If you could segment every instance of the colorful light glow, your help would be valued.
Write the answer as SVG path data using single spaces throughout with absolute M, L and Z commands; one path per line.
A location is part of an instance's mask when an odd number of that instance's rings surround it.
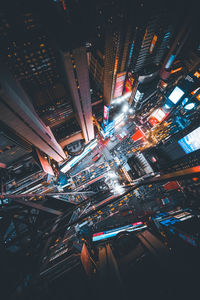
M 198 78 L 200 78 L 200 73 L 196 71 L 193 75 Z
M 149 49 L 149 52 L 152 53 L 158 38 L 157 35 L 154 35 Z
M 195 103 L 190 103 L 188 104 L 183 107 L 187 110 L 191 110 L 195 107 Z
M 154 118 L 155 119 L 157 120 L 157 123 L 161 122 L 165 117 L 166 115 L 160 107 L 159 109 L 157 109 L 151 114 L 150 119 Z
M 181 67 L 178 68 L 173 70 L 172 69 L 170 73 L 172 74 L 177 72 L 181 70 L 183 68 Z
M 197 88 L 190 93 L 193 95 L 200 89 L 200 88 L 199 86 L 198 88 Z
M 200 94 L 199 94 L 196 96 L 197 100 L 199 100 L 200 102 Z
M 139 129 L 132 135 L 134 136 L 131 137 L 133 141 L 138 141 L 136 140 L 143 139 L 144 141 L 145 136 L 143 132 Z

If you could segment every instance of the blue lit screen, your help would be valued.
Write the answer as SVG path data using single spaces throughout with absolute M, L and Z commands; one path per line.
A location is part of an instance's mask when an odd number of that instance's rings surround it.
M 187 154 L 200 149 L 200 127 L 197 128 L 187 135 L 179 140 L 178 143 L 182 148 L 186 154 Z

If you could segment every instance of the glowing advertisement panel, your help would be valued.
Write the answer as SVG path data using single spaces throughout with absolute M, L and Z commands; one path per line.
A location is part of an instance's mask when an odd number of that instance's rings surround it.
M 167 114 L 161 109 L 159 108 L 160 109 L 156 109 L 151 115 L 149 119 L 149 123 L 153 126 L 158 124 L 158 123 L 162 122 Z
M 170 67 L 172 64 L 175 58 L 175 55 L 171 55 L 165 66 L 166 69 L 170 68 Z
M 109 113 L 110 107 L 104 105 L 103 112 L 103 124 L 106 125 L 107 125 L 109 116 Z
M 154 117 L 160 122 L 164 119 L 165 115 L 165 113 L 161 110 L 163 109 L 158 109 L 154 111 L 151 116 Z
M 154 36 L 151 43 L 150 47 L 149 52 L 152 53 L 154 48 L 157 41 L 157 37 L 158 38 L 155 34 Z
M 132 84 L 130 80 L 128 79 L 127 78 L 125 85 L 125 92 L 131 92 L 132 90 Z
M 137 131 L 131 136 L 133 137 L 131 137 L 133 141 L 138 141 L 136 140 L 143 139 L 144 141 L 145 136 L 143 132 L 142 131 L 138 129 L 139 130 L 135 130 Z
M 197 128 L 187 135 L 179 140 L 178 143 L 182 148 L 186 154 L 193 152 L 200 149 L 200 127 Z
M 144 222 L 137 222 L 135 223 L 121 227 L 110 230 L 105 231 L 93 234 L 92 239 L 93 243 L 94 242 L 105 239 L 110 238 L 115 236 L 119 233 L 125 231 L 132 232 L 130 231 L 134 231 L 148 227 L 142 223 Z
M 179 87 L 175 87 L 175 88 L 169 96 L 168 98 L 175 104 L 179 101 L 184 94 L 184 93 Z
M 95 139 L 94 141 L 89 144 L 89 145 L 85 147 L 84 151 L 79 155 L 78 155 L 71 160 L 64 166 L 62 167 L 60 171 L 64 173 L 65 173 L 69 170 L 82 159 L 91 151 L 97 146 L 97 142 Z
M 125 77 L 126 77 L 126 72 L 120 72 L 122 73 L 118 73 L 116 77 L 116 81 L 115 86 L 114 94 L 113 98 L 117 98 L 121 96 L 122 96 L 123 89 Z

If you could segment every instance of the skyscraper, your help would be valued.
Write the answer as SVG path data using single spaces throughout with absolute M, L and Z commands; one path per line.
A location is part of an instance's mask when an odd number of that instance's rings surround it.
M 90 89 L 89 76 L 88 65 L 85 47 L 82 47 L 74 49 L 70 52 L 63 53 L 63 60 L 65 68 L 66 75 L 70 88 L 74 106 L 79 123 L 82 130 L 84 139 L 85 139 L 86 143 L 94 138 L 94 130 L 92 118 L 92 113 L 91 100 Z
M 40 149 L 45 153 L 51 157 L 56 161 L 61 161 L 67 157 L 55 139 L 49 127 L 44 124 L 38 116 L 35 111 L 31 101 L 20 85 L 12 76 L 6 69 L 1 66 L 0 83 L 1 83 L 0 96 L 0 103 L 1 111 L 0 120 L 13 130 L 29 143 Z

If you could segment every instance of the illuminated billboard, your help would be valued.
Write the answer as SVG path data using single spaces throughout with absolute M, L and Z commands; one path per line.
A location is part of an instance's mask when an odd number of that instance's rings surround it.
M 200 88 L 199 86 L 198 88 L 197 88 L 190 93 L 193 95 L 200 89 Z
M 156 35 L 154 35 L 149 49 L 149 52 L 152 53 L 158 38 Z
M 199 94 L 196 96 L 197 100 L 199 100 L 200 102 L 200 94 Z
M 127 78 L 125 85 L 125 92 L 131 92 L 132 90 L 132 84 L 130 80 L 128 79 Z
M 147 227 L 147 226 L 143 224 L 144 223 L 140 221 L 138 222 L 132 223 L 132 224 L 117 228 L 101 232 L 93 234 L 92 239 L 93 242 L 100 241 L 98 240 L 103 240 L 109 238 L 111 238 L 115 236 L 119 233 L 124 231 L 128 231 L 128 232 L 140 230 Z
M 136 101 L 134 102 L 138 102 L 140 98 L 142 93 L 138 90 L 137 89 L 135 96 L 134 100 Z
M 107 125 L 109 116 L 109 113 L 110 107 L 108 107 L 104 105 L 103 112 L 103 124 L 106 125 Z
M 139 129 L 137 130 L 136 131 L 132 136 L 133 137 L 131 137 L 133 141 L 136 141 L 140 139 L 144 140 L 145 136 L 143 132 Z
M 79 155 L 75 156 L 74 158 L 67 162 L 67 164 L 62 167 L 60 171 L 64 173 L 66 173 L 68 171 L 76 164 L 82 159 L 91 151 L 97 146 L 97 141 L 96 139 L 94 140 L 89 144 L 85 147 L 84 151 Z
M 176 56 L 175 55 L 171 55 L 165 66 L 166 69 L 169 69 L 173 62 Z
M 179 87 L 175 87 L 175 88 L 169 96 L 168 98 L 175 104 L 179 101 L 184 94 L 184 93 Z
M 187 135 L 179 140 L 178 143 L 182 148 L 186 154 L 193 152 L 200 149 L 200 127 L 197 128 Z
M 170 73 L 172 74 L 177 72 L 183 69 L 181 68 L 183 67 L 178 67 L 180 68 L 172 69 Z
M 164 119 L 166 115 L 166 113 L 160 108 L 158 109 L 156 109 L 151 115 L 149 119 L 150 124 L 153 126 L 159 123 L 164 120 Z
M 121 96 L 122 96 L 123 88 L 126 75 L 126 72 L 120 72 L 122 73 L 118 73 L 116 77 L 116 81 L 115 86 L 114 94 L 113 98 L 117 98 Z

